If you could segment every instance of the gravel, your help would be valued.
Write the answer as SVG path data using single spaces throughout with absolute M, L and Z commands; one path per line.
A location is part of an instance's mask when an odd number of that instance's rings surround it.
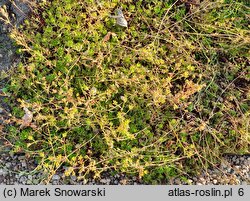
M 33 184 L 38 185 L 36 184 L 69 185 L 80 185 L 84 184 L 95 185 L 99 184 L 112 185 L 135 185 L 146 184 L 141 181 L 138 177 L 130 177 L 122 173 L 118 174 L 112 175 L 108 172 L 103 173 L 100 179 L 96 180 L 92 179 L 85 180 L 87 181 L 78 180 L 76 176 L 64 177 L 63 173 L 59 171 L 51 177 L 50 183 L 45 183 L 43 179 L 47 177 L 43 172 L 33 171 L 36 166 L 36 161 L 33 159 L 28 157 L 23 154 L 10 154 L 9 150 L 10 148 L 4 144 L 3 140 L 1 140 L 0 147 L 3 149 L 0 149 L 0 184 L 22 184 L 29 185 Z M 212 185 L 210 184 L 219 185 L 250 185 L 250 155 L 226 155 L 223 160 L 221 164 L 217 164 L 215 168 L 203 171 L 198 175 L 194 177 L 190 177 L 187 181 L 183 181 L 179 178 L 174 178 L 170 180 L 166 180 L 163 184 L 176 185 Z
M 250 173 L 249 169 L 250 165 L 250 155 L 226 155 L 220 165 L 215 168 L 203 171 L 198 175 L 194 177 L 190 177 L 185 183 L 179 178 L 174 178 L 165 182 L 165 184 L 175 184 L 179 185 L 184 184 L 189 184 L 204 185 L 213 184 L 218 185 L 222 184 L 239 185 L 246 185 L 250 184 Z M 11 149 L 4 140 L 0 138 L 0 184 L 24 184 L 28 185 L 35 184 L 45 184 L 43 180 L 47 176 L 42 172 L 34 171 L 36 164 L 35 160 L 22 154 L 12 154 Z M 144 184 L 138 177 L 129 177 L 124 174 L 120 174 L 112 175 L 107 172 L 102 174 L 99 180 L 90 179 L 86 181 L 78 181 L 76 176 L 64 177 L 62 173 L 58 172 L 53 175 L 49 184 L 57 185 L 58 184 L 90 184 L 94 185 L 99 184 L 125 185 L 129 184 L 136 185 Z M 8 35 L 10 31 L 10 27 L 0 22 L 0 71 L 9 69 L 11 66 L 15 66 L 19 59 L 15 53 L 16 49 L 11 40 L 9 39 Z M 15 0 L 16 3 L 20 10 L 11 4 L 9 0 L 0 0 L 0 7 L 7 4 L 7 8 L 10 15 L 14 13 L 16 20 L 12 22 L 18 26 L 25 18 L 30 10 L 27 4 L 26 4 L 21 1 Z M 0 124 L 3 122 L 3 118 L 7 119 L 6 114 L 9 109 L 0 96 Z M 0 81 L 0 88 L 3 88 L 6 80 Z

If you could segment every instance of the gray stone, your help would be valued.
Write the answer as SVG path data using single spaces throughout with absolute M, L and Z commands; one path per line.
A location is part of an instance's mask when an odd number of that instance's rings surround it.
M 246 165 L 250 166 L 250 157 L 246 160 L 245 164 L 246 162 Z
M 4 176 L 8 173 L 5 169 L 1 168 L 0 171 L 0 176 L 3 175 Z
M 27 163 L 24 161 L 21 162 L 22 167 L 25 167 L 23 168 L 27 167 Z
M 29 175 L 27 176 L 29 180 L 32 180 L 33 178 L 33 176 L 31 175 Z
M 59 185 L 59 184 L 58 180 L 53 180 L 52 183 L 52 185 Z
M 71 177 L 70 175 L 70 177 L 72 181 L 76 181 L 77 179 L 77 177 L 72 175 Z
M 12 166 L 11 162 L 8 162 L 5 164 L 6 168 L 10 168 Z
M 60 180 L 60 176 L 56 174 L 52 176 L 52 180 Z
M 27 178 L 26 176 L 22 176 L 19 178 L 19 182 L 23 184 L 26 184 Z
M 101 179 L 100 182 L 104 184 L 108 183 L 107 182 L 107 180 L 105 179 Z
M 243 161 L 245 160 L 245 157 L 241 156 L 243 157 L 240 157 L 240 160 Z
M 233 174 L 234 172 L 233 168 L 229 167 L 228 166 L 227 171 L 228 173 Z
M 177 177 L 174 181 L 174 184 L 179 185 L 181 184 L 181 180 L 178 178 Z
M 202 182 L 205 182 L 205 180 L 202 176 L 199 180 Z

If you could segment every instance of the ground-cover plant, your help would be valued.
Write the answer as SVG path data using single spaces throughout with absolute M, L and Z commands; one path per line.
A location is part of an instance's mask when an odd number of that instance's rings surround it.
M 12 124 L 7 127 L 8 134 L 6 138 L 14 144 L 15 151 L 21 151 L 31 156 L 36 156 L 39 163 L 38 168 L 45 170 L 51 175 L 64 165 L 66 177 L 75 173 L 79 179 L 85 179 L 91 176 L 98 177 L 104 171 L 113 171 L 136 175 L 150 183 L 160 183 L 179 174 L 185 175 L 192 174 L 217 162 L 224 153 L 249 153 L 249 73 L 249 49 L 250 45 L 249 6 L 245 1 L 205 1 L 195 4 L 190 1 L 157 1 L 109 0 L 105 1 L 83 0 L 55 0 L 42 2 L 33 12 L 22 28 L 14 29 L 11 36 L 16 41 L 23 58 L 5 91 L 12 94 Z M 115 20 L 109 17 L 117 8 L 121 8 L 128 22 L 128 28 L 117 26 Z M 32 112 L 32 121 L 24 122 L 24 115 L 28 112 Z

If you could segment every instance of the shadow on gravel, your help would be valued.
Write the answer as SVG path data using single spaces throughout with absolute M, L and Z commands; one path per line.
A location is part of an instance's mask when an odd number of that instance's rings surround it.
M 0 71 L 6 70 L 8 69 L 16 63 L 18 62 L 18 55 L 14 52 L 16 52 L 16 47 L 15 47 L 13 42 L 12 41 L 8 36 L 11 31 L 11 26 L 6 24 L 0 19 Z M 27 16 L 31 9 L 27 2 L 29 1 L 25 0 L 15 0 L 11 2 L 10 0 L 0 0 L 0 7 L 2 11 L 6 9 L 9 18 L 11 22 L 14 26 L 19 26 L 24 20 Z M 0 17 L 4 19 L 6 18 L 5 16 L 1 15 L 1 11 L 0 13 Z
M 27 18 L 28 14 L 31 10 L 27 0 L 0 0 L 0 135 L 1 133 L 1 125 L 4 125 L 4 121 L 6 121 L 10 112 L 10 108 L 8 105 L 7 97 L 4 92 L 4 88 L 7 82 L 8 82 L 8 78 L 2 76 L 3 72 L 7 73 L 9 69 L 13 68 L 17 65 L 21 58 L 16 53 L 17 48 L 12 40 L 9 36 L 11 32 L 11 26 L 18 26 Z M 6 17 L 9 19 L 12 25 L 5 23 Z M 1 145 L 1 134 L 0 137 L 0 147 Z

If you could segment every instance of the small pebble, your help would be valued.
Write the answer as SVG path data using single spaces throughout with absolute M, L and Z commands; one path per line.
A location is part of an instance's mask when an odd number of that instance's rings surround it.
M 27 177 L 23 176 L 22 175 L 19 179 L 19 183 L 20 182 L 23 184 L 25 184 L 27 180 Z
M 190 178 L 184 184 L 208 185 L 206 184 L 223 185 L 233 185 L 237 184 L 244 185 L 250 185 L 250 157 L 244 156 L 230 156 L 225 157 L 225 161 L 220 165 L 221 168 L 218 172 L 218 169 L 209 169 L 200 173 L 200 174 Z M 33 160 L 26 161 L 24 156 L 20 156 L 13 154 L 5 152 L 0 155 L 0 184 L 24 184 L 28 185 L 32 184 L 36 185 L 46 183 L 42 181 L 47 177 L 41 172 L 34 173 L 26 175 L 31 167 L 32 171 L 36 166 Z M 130 185 L 135 185 L 146 184 L 141 180 L 136 177 L 128 177 L 124 174 L 117 174 L 114 176 L 112 176 L 107 172 L 103 174 L 100 180 L 95 180 L 91 178 L 85 181 L 77 181 L 77 175 L 68 177 L 67 179 L 62 177 L 62 173 L 60 171 L 53 175 L 50 184 L 58 185 L 59 184 L 67 184 L 80 185 L 85 184 L 94 185 L 99 184 Z M 176 178 L 168 181 L 167 180 L 167 184 L 171 183 L 181 185 L 183 183 L 180 178 Z
M 174 180 L 174 184 L 179 185 L 181 184 L 181 180 L 178 178 Z
M 56 174 L 52 176 L 52 180 L 60 180 L 60 176 Z
M 25 161 L 21 162 L 22 167 L 27 167 L 27 165 Z
M 77 179 L 77 177 L 72 175 L 70 177 L 72 181 L 76 181 Z
M 11 163 L 9 162 L 4 165 L 8 168 L 12 167 L 11 166 Z
M 27 176 L 29 180 L 32 180 L 33 176 L 32 178 L 32 175 L 29 175 Z
M 201 182 L 205 182 L 205 179 L 201 177 L 200 180 Z
M 100 182 L 104 184 L 106 184 L 107 180 L 106 182 L 106 179 L 101 179 Z
M 245 157 L 240 157 L 240 160 L 243 161 L 245 160 Z
M 52 183 L 52 185 L 59 185 L 59 182 L 57 180 L 53 180 Z

